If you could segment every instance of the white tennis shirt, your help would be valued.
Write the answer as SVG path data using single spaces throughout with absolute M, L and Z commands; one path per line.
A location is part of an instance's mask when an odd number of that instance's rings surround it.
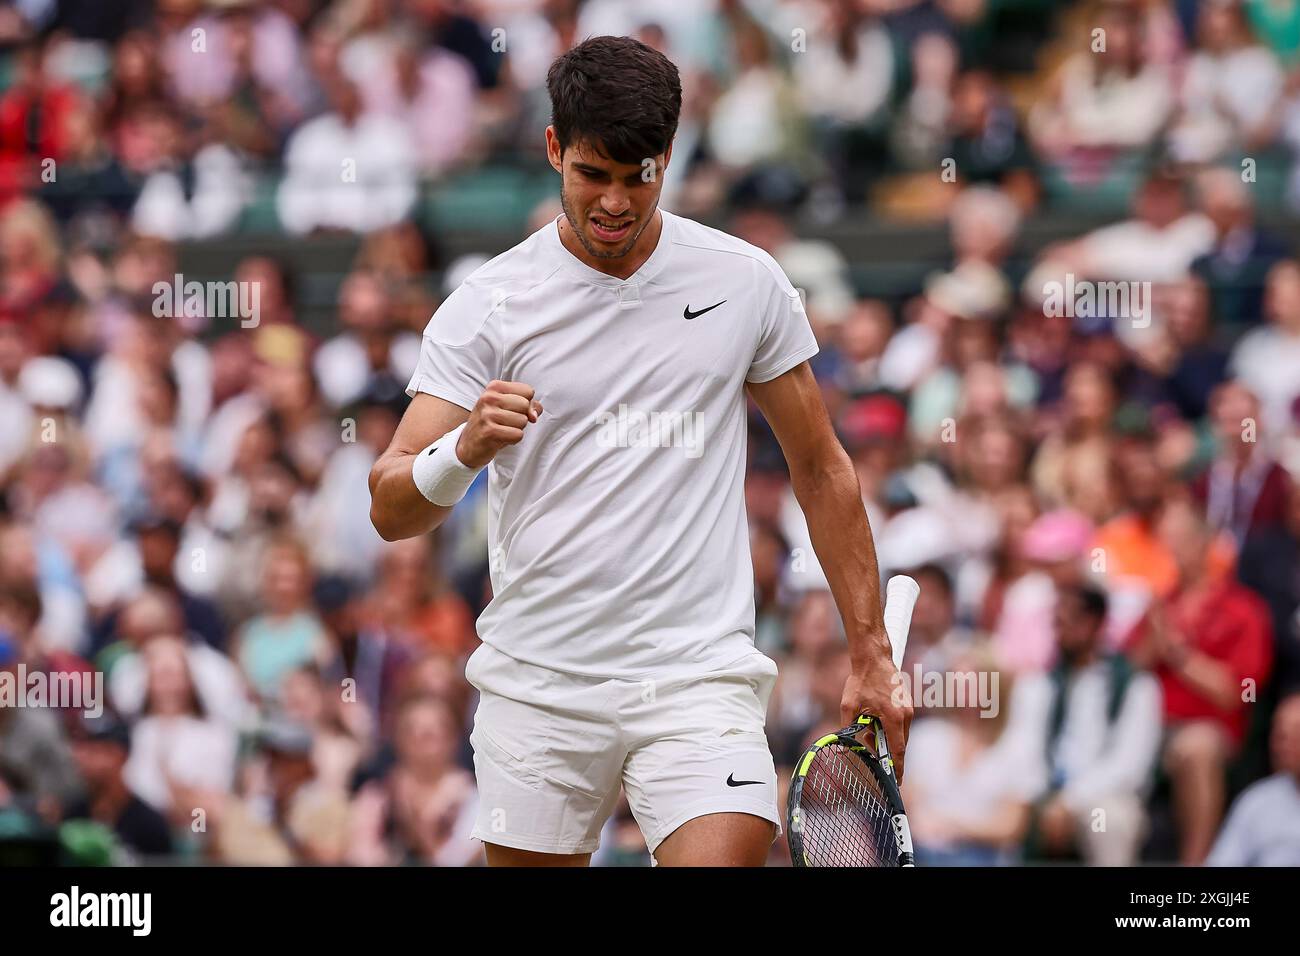
M 480 639 L 518 660 L 568 673 L 626 680 L 663 679 L 723 668 L 754 653 L 754 594 L 743 488 L 747 435 L 744 383 L 769 381 L 816 354 L 817 345 L 795 289 L 771 256 L 749 243 L 663 211 L 663 231 L 651 257 L 627 281 L 605 275 L 580 262 L 560 242 L 557 219 L 471 274 L 439 308 L 424 332 L 421 356 L 407 393 L 427 392 L 470 410 L 493 378 L 531 385 L 545 411 L 517 445 L 504 448 L 489 465 L 489 565 L 494 597 L 477 622 Z

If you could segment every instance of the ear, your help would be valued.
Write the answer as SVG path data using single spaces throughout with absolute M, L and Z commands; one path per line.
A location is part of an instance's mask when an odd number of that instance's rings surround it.
M 545 131 L 547 154 L 550 165 L 558 172 L 562 174 L 562 157 L 563 151 L 553 126 L 548 125 Z

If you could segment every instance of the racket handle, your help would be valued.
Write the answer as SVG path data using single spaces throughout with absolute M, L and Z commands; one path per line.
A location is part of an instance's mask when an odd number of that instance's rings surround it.
M 905 575 L 895 575 L 887 581 L 885 606 L 883 612 L 884 627 L 890 641 L 895 667 L 901 669 L 903 658 L 907 643 L 913 609 L 920 591 L 918 583 L 913 579 Z

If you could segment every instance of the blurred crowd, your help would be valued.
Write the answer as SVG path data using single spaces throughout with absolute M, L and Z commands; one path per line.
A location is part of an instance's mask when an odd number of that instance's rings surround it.
M 370 527 L 367 473 L 402 415 L 424 325 L 481 255 L 440 262 L 438 234 L 419 214 L 423 190 L 488 163 L 541 163 L 547 65 L 588 34 L 630 33 L 670 54 L 683 71 L 685 106 L 663 206 L 716 223 L 773 254 L 802 293 L 821 351 L 812 365 L 859 478 L 884 574 L 911 573 L 923 586 L 904 670 L 917 704 L 904 789 L 921 863 L 1300 863 L 1300 271 L 1285 205 L 1300 200 L 1300 172 L 1265 204 L 1254 160 L 1272 156 L 1287 177 L 1300 147 L 1300 0 L 1045 3 L 1038 0 L 478 0 L 0 0 L 0 645 L 0 671 L 104 676 L 105 712 L 0 706 L 0 859 L 470 865 L 479 862 L 468 732 L 476 700 L 462 673 L 488 593 L 485 474 L 435 535 L 388 545 Z M 752 410 L 747 483 L 759 647 L 781 665 L 768 732 L 783 774 L 813 737 L 836 727 L 848 661 L 843 632 L 772 434 Z M 255 324 L 202 308 L 160 309 L 155 283 L 173 284 L 190 240 L 237 236 L 258 197 L 270 203 L 285 246 L 329 232 L 357 237 L 327 329 L 300 320 L 307 281 L 284 257 L 248 252 L 228 277 L 259 292 Z M 948 251 L 912 289 L 864 289 L 844 249 L 795 225 L 919 213 L 944 224 Z M 1045 243 L 1030 228 L 1066 200 L 1119 185 L 1130 210 L 1113 222 Z M 645 865 L 646 849 L 624 804 L 609 822 L 597 864 Z M 555 200 L 539 205 L 516 239 L 559 214 Z

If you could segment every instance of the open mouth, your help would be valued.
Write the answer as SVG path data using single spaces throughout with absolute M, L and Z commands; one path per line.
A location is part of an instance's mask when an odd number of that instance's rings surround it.
M 614 242 L 625 238 L 633 224 L 633 220 L 619 220 L 593 216 L 589 219 L 596 237 L 605 242 Z

